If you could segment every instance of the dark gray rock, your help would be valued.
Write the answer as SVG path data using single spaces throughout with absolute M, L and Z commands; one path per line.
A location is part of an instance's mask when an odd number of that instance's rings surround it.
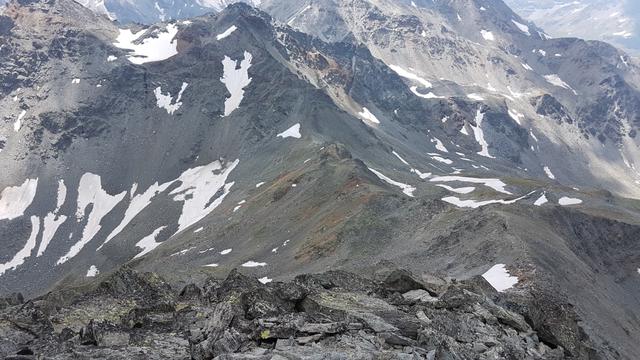
M 119 358 L 136 358 L 143 354 L 145 358 L 158 359 L 169 357 L 201 359 L 248 359 L 315 358 L 322 353 L 323 358 L 442 359 L 485 359 L 506 358 L 539 360 L 565 358 L 562 346 L 552 349 L 539 337 L 562 339 L 573 336 L 575 346 L 587 346 L 577 323 L 567 323 L 562 329 L 542 328 L 553 334 L 539 334 L 526 323 L 523 316 L 499 305 L 485 295 L 473 292 L 462 282 L 452 282 L 436 302 L 425 290 L 410 290 L 420 299 L 428 296 L 429 301 L 414 301 L 407 304 L 394 305 L 393 299 L 398 292 L 389 293 L 389 283 L 380 283 L 348 272 L 335 272 L 311 275 L 286 283 L 261 284 L 255 279 L 234 271 L 222 282 L 207 281 L 206 287 L 216 300 L 204 303 L 197 297 L 168 291 L 165 305 L 156 302 L 154 306 L 131 306 L 137 302 L 149 304 L 145 299 L 154 298 L 160 289 L 169 290 L 151 274 L 140 274 L 126 268 L 100 283 L 99 291 L 89 290 L 59 304 L 55 315 L 47 315 L 38 310 L 38 305 L 15 305 L 0 311 L 0 315 L 8 322 L 0 322 L 0 335 L 6 335 L 17 329 L 24 332 L 24 337 L 13 336 L 11 345 L 0 342 L 0 350 L 7 356 L 38 356 L 65 359 L 80 351 L 86 359 Z M 81 327 L 78 334 L 68 327 L 56 333 L 49 318 L 60 324 L 75 322 L 80 313 L 96 316 Z M 512 309 L 519 305 L 525 310 L 529 304 L 494 294 Z M 333 284 L 361 284 L 351 289 L 340 286 L 322 287 L 329 274 Z M 122 313 L 119 324 L 109 320 L 117 313 Z M 407 279 L 406 272 L 398 272 L 394 278 Z M 132 286 L 126 286 L 122 279 L 132 279 Z M 19 314 L 32 314 L 27 319 Z M 145 282 L 152 278 L 154 286 Z M 288 285 L 294 290 L 284 291 Z M 96 312 L 96 305 L 104 310 Z M 416 286 L 416 280 L 407 283 Z

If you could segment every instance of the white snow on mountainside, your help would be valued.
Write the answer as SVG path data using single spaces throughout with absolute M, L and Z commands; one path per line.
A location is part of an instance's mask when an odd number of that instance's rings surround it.
M 640 2 L 636 0 L 583 0 L 579 1 L 569 0 L 506 0 L 504 1 L 520 15 L 541 27 L 552 37 L 576 37 L 594 40 L 600 40 L 612 43 L 628 50 L 636 55 L 640 55 Z

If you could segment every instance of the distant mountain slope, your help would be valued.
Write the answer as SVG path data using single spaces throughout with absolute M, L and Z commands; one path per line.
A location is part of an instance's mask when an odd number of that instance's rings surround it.
M 393 262 L 420 274 L 432 273 L 466 279 L 493 271 L 510 286 L 495 285 L 509 295 L 534 301 L 516 301 L 549 346 L 574 359 L 640 359 L 640 242 L 640 138 L 640 67 L 626 53 L 603 42 L 549 38 L 498 0 L 367 0 L 261 1 L 262 10 L 238 3 L 218 13 L 148 25 L 118 24 L 70 0 L 12 0 L 0 18 L 0 189 L 0 293 L 22 292 L 31 297 L 57 287 L 87 285 L 125 265 L 158 273 L 174 284 L 225 276 L 236 267 L 259 278 L 286 280 L 305 273 L 339 269 L 372 274 L 381 262 Z
M 183 19 L 198 16 L 213 11 L 217 12 L 220 11 L 230 4 L 237 2 L 244 2 L 256 6 L 260 5 L 260 0 L 74 0 L 98 14 L 106 16 L 112 20 L 116 20 L 122 24 L 136 23 L 147 24 L 174 19 Z M 9 0 L 0 0 L 0 5 L 6 4 Z
M 506 3 L 522 16 L 542 27 L 549 34 L 554 37 L 577 37 L 587 39 L 606 41 L 625 48 L 635 55 L 640 55 L 640 2 L 633 0 L 620 0 L 616 1 L 604 0 L 585 0 L 581 1 L 565 0 L 505 0 Z

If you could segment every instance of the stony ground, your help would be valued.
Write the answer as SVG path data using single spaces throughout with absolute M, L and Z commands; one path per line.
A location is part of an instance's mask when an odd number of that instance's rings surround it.
M 287 283 L 275 282 L 265 284 L 234 270 L 224 281 L 211 278 L 199 285 L 191 284 L 177 291 L 156 275 L 123 268 L 92 287 L 59 290 L 37 299 L 26 301 L 19 294 L 0 300 L 0 354 L 8 359 L 282 359 L 533 359 L 598 358 L 596 353 L 583 352 L 588 348 L 587 339 L 580 339 L 580 330 L 575 319 L 563 321 L 563 316 L 554 316 L 555 326 L 548 328 L 549 319 L 534 318 L 521 294 L 499 294 L 480 277 L 460 282 L 432 277 L 417 277 L 405 270 L 387 269 L 378 273 L 373 281 L 341 270 L 312 275 L 302 275 Z M 535 307 L 536 311 L 551 311 L 558 304 L 546 303 Z

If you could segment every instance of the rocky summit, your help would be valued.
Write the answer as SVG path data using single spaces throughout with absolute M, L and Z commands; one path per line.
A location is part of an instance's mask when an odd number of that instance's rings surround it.
M 188 359 L 544 359 L 595 358 L 597 353 L 580 329 L 577 317 L 566 305 L 547 298 L 537 298 L 515 293 L 504 295 L 497 292 L 481 276 L 462 281 L 431 276 L 417 277 L 407 271 L 381 266 L 372 279 L 341 271 L 331 271 L 320 274 L 301 275 L 288 282 L 268 282 L 233 271 L 223 280 L 210 278 L 199 284 L 188 284 L 178 292 L 154 273 L 139 273 L 127 267 L 119 270 L 95 286 L 51 293 L 25 302 L 20 293 L 2 300 L 0 314 L 0 349 L 7 359 Z M 552 310 L 562 312 L 557 318 Z
M 351 358 L 640 359 L 640 64 L 634 56 L 606 42 L 550 36 L 543 23 L 532 22 L 500 0 L 212 0 L 138 1 L 9 0 L 0 5 L 0 251 L 1 356 L 22 358 Z

